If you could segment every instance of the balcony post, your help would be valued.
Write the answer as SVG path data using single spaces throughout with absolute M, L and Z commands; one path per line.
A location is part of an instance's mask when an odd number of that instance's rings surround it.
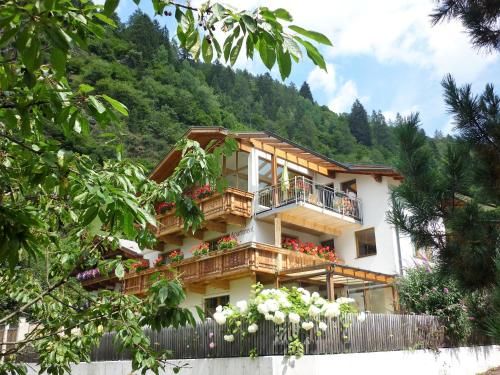
M 332 274 L 331 267 L 329 266 L 327 266 L 326 282 L 327 292 L 327 299 L 331 301 L 335 301 L 334 287 L 333 272 Z
M 274 217 L 274 245 L 277 247 L 281 247 L 281 239 L 282 233 L 281 222 L 281 218 L 277 213 Z

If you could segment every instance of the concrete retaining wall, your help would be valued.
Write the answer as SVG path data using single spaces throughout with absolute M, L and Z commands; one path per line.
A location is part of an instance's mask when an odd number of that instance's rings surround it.
M 227 358 L 172 361 L 181 366 L 186 366 L 180 373 L 185 375 L 304 375 L 358 374 L 409 375 L 474 375 L 493 367 L 500 366 L 500 346 L 485 346 L 483 347 L 466 347 L 450 349 L 441 349 L 439 353 L 421 350 L 327 355 L 306 356 L 297 360 L 279 356 L 269 357 L 260 357 L 255 359 L 245 358 Z M 73 366 L 72 375 L 131 375 L 131 361 L 121 361 L 119 362 L 104 362 L 84 363 Z M 37 374 L 35 365 L 27 371 L 29 375 Z M 171 374 L 170 369 L 166 374 Z

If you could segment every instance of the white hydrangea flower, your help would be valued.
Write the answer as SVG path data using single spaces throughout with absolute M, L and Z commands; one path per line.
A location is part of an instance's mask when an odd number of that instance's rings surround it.
M 301 287 L 300 287 L 298 288 L 297 289 L 298 292 L 303 292 L 305 289 Z
M 309 308 L 308 313 L 310 317 L 315 318 L 319 316 L 321 311 L 317 306 L 313 305 L 312 304 Z
M 215 312 L 213 315 L 214 320 L 218 323 L 216 324 L 222 325 L 226 323 L 226 314 L 222 312 Z
M 234 340 L 234 335 L 230 334 L 228 335 L 224 335 L 224 340 L 228 342 L 233 342 Z
M 248 310 L 248 304 L 246 300 L 241 300 L 236 303 L 236 306 L 241 314 L 245 314 Z
M 336 302 L 331 302 L 333 303 L 328 303 L 324 305 L 324 310 L 325 310 L 324 314 L 326 318 L 331 318 L 338 317 L 340 314 L 340 305 Z
M 280 324 L 284 323 L 285 319 L 285 314 L 279 310 L 274 313 L 273 322 L 276 324 Z
M 265 303 L 267 308 L 269 312 L 274 312 L 278 310 L 279 310 L 279 303 L 274 299 L 268 299 Z
M 311 299 L 316 299 L 320 297 L 319 293 L 317 292 L 313 292 L 311 296 L 313 298 Z
M 266 321 L 267 320 L 273 320 L 274 316 L 272 314 L 266 313 L 264 317 Z
M 357 320 L 360 322 L 364 322 L 366 319 L 366 313 L 364 312 L 360 312 L 357 317 Z
M 289 321 L 293 324 L 298 324 L 300 322 L 300 318 L 299 314 L 292 312 L 288 314 Z
M 255 323 L 254 323 L 248 326 L 248 332 L 251 333 L 255 333 L 258 329 L 258 325 Z
M 326 302 L 326 300 L 321 297 L 319 297 L 314 303 L 319 306 L 323 306 Z
M 340 304 L 347 304 L 355 302 L 356 301 L 352 298 L 346 297 L 340 297 L 338 298 L 337 298 L 336 302 Z
M 223 307 L 220 305 L 219 304 L 216 308 L 216 312 L 222 312 L 223 311 Z
M 319 329 L 323 331 L 326 331 L 328 327 L 326 323 L 324 322 L 320 322 L 318 326 Z
M 307 331 L 313 328 L 314 327 L 314 323 L 309 321 L 310 322 L 303 322 L 301 326 L 302 328 L 303 329 Z
M 261 303 L 259 304 L 258 304 L 257 308 L 258 312 L 264 315 L 268 313 L 268 308 L 266 304 L 265 303 Z
M 311 296 L 308 294 L 302 294 L 301 298 L 302 300 L 305 304 L 309 304 L 311 299 Z

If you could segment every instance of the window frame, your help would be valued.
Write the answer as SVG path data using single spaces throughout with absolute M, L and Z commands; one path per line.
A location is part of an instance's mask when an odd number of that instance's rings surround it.
M 210 317 L 211 318 L 213 317 L 213 313 L 209 314 L 207 310 L 207 302 L 208 300 L 217 299 L 216 304 L 216 306 L 221 305 L 223 306 L 228 304 L 230 300 L 230 294 L 221 294 L 219 295 L 209 296 L 203 297 L 203 309 L 206 317 Z M 220 303 L 221 299 L 227 297 L 227 303 Z
M 357 258 L 363 258 L 372 256 L 376 256 L 378 253 L 376 241 L 376 236 L 375 229 L 374 227 L 370 227 L 368 228 L 362 229 L 354 232 L 356 245 Z M 367 232 L 368 231 L 373 231 L 373 233 L 375 244 L 375 251 L 374 253 L 366 254 L 360 254 L 360 248 L 358 238 L 358 234 L 363 232 Z

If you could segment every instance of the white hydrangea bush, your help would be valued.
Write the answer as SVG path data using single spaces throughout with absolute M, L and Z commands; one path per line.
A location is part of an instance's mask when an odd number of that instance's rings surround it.
M 358 313 L 352 298 L 341 297 L 334 301 L 325 300 L 316 292 L 310 293 L 307 289 L 294 287 L 290 289 L 284 287 L 279 289 L 264 289 L 260 283 L 253 287 L 253 295 L 250 301 L 240 300 L 234 305 L 218 306 L 213 316 L 218 325 L 226 325 L 228 331 L 223 340 L 233 343 L 235 334 L 239 333 L 244 336 L 258 332 L 260 322 L 264 320 L 272 321 L 276 325 L 280 326 L 287 322 L 296 326 L 298 331 L 308 332 L 316 327 L 318 337 L 328 329 L 327 319 L 341 319 L 350 313 Z M 364 312 L 358 316 L 360 321 L 364 320 Z M 247 327 L 243 332 L 243 325 Z

